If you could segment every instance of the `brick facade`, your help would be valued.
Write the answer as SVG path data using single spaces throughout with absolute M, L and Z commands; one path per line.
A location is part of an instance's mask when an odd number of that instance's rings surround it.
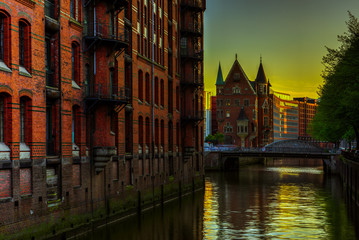
M 87 213 L 108 205 L 109 201 L 115 201 L 126 198 L 126 187 L 140 191 L 146 191 L 172 181 L 188 184 L 203 176 L 203 15 L 205 8 L 205 0 L 166 1 L 162 0 L 116 1 L 77 1 L 53 0 L 49 1 L 12 0 L 0 3 L 0 13 L 4 26 L 4 51 L 0 61 L 0 104 L 3 127 L 0 143 L 0 210 L 3 214 L 0 218 L 0 232 L 13 232 L 53 217 L 59 217 L 67 210 L 75 214 Z M 21 60 L 22 52 L 19 48 L 19 28 L 22 23 L 26 23 L 23 48 L 24 64 Z

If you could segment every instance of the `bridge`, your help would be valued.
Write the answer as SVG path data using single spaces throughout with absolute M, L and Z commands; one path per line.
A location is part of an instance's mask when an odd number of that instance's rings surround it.
M 331 162 L 332 156 L 338 155 L 335 153 L 331 153 L 327 150 L 323 149 L 316 145 L 311 142 L 300 140 L 282 140 L 270 144 L 260 149 L 243 149 L 239 148 L 231 150 L 222 151 L 220 150 L 216 151 L 212 151 L 206 155 L 205 160 L 205 167 L 208 169 L 214 168 L 215 169 L 226 169 L 229 165 L 233 165 L 238 166 L 242 163 L 246 164 L 245 163 L 249 161 L 254 161 L 267 158 L 300 158 L 321 159 L 327 162 L 327 164 Z

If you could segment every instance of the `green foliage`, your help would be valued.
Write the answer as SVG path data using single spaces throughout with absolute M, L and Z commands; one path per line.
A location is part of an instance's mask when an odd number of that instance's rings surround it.
M 222 133 L 218 133 L 218 132 L 214 135 L 209 135 L 205 138 L 205 142 L 209 142 L 214 144 L 223 143 L 224 139 L 224 135 Z
M 355 136 L 359 139 L 359 82 L 359 22 L 349 11 L 349 21 L 346 23 L 348 27 L 348 32 L 338 36 L 338 40 L 342 45 L 337 49 L 333 49 L 326 47 L 328 52 L 323 58 L 322 62 L 325 67 L 322 74 L 325 83 L 319 87 L 318 93 L 320 97 L 316 116 L 312 122 L 311 129 L 313 136 L 320 140 L 336 142 L 344 138 L 350 140 Z

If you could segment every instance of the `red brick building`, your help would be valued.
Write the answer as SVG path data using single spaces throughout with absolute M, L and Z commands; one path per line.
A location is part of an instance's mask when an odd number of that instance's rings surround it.
M 271 99 L 269 93 L 270 85 L 265 75 L 262 62 L 260 63 L 256 79 L 253 81 L 249 80 L 246 74 L 239 63 L 236 56 L 235 61 L 224 82 L 220 65 L 219 68 L 216 85 L 217 93 L 217 111 L 218 131 L 223 133 L 225 136 L 224 142 L 227 144 L 234 144 L 244 148 L 264 146 L 271 141 L 270 136 L 272 136 L 271 109 Z
M 203 178 L 203 14 L 206 4 L 205 0 L 121 0 L 117 1 L 45 0 L 12 0 L 0 4 L 0 210 L 0 232 L 12 232 L 52 218 L 64 218 L 65 208 L 68 213 L 85 215 L 95 211 L 103 211 L 102 215 L 116 214 L 116 201 L 123 201 L 134 192 L 151 192 L 169 182 L 177 183 L 180 188 Z
M 310 127 L 309 129 L 310 124 L 314 117 L 316 113 L 317 105 L 317 101 L 318 100 L 305 97 L 301 98 L 294 98 L 294 100 L 298 102 L 299 125 L 299 134 L 298 134 L 300 139 L 307 139 L 307 140 L 311 139 L 311 137 L 309 133 L 310 131 Z

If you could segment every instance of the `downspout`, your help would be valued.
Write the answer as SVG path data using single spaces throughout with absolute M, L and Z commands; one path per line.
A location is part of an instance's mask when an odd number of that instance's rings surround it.
M 63 158 L 62 149 L 62 118 L 61 114 L 62 106 L 62 97 L 61 78 L 61 59 L 62 61 L 61 54 L 61 23 L 60 19 L 61 15 L 60 13 L 61 5 L 61 1 L 59 0 L 58 3 L 59 8 L 58 11 L 58 17 L 60 25 L 60 27 L 58 31 L 58 76 L 58 84 L 60 93 L 59 96 L 59 149 L 60 157 L 60 174 L 59 179 L 62 179 L 62 156 Z M 61 193 L 61 197 L 63 197 L 62 194 L 62 180 L 60 185 Z
M 151 146 L 152 152 L 152 158 L 151 169 L 152 175 L 154 178 L 154 170 L 153 165 L 155 153 L 154 152 L 154 145 L 155 131 L 154 122 L 155 124 L 154 117 L 154 7 L 153 0 L 151 0 L 152 14 L 152 22 L 151 26 L 152 38 L 152 45 L 151 50 L 152 48 L 151 55 L 151 98 L 151 108 L 152 128 L 152 148 Z

